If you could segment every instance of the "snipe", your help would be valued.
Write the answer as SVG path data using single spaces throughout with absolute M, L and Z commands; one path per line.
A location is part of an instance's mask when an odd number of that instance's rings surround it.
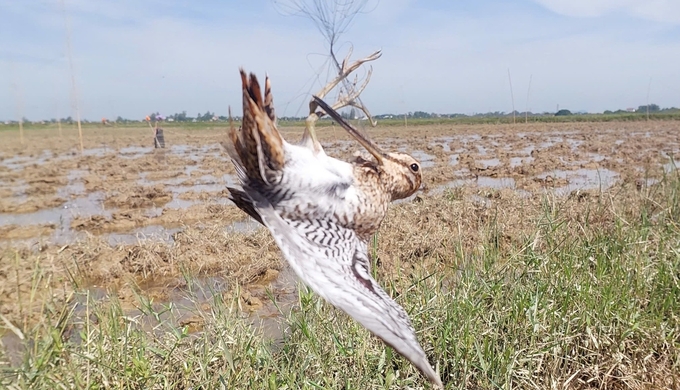
M 401 153 L 385 153 L 369 139 L 341 118 L 339 114 L 317 97 L 314 102 L 345 129 L 375 157 L 375 161 L 359 159 L 352 164 L 329 157 L 324 152 L 312 131 L 306 133 L 301 145 L 290 144 L 283 139 L 277 128 L 269 79 L 265 81 L 264 98 L 256 77 L 241 70 L 243 97 L 243 121 L 239 131 L 232 127 L 227 147 L 244 189 L 229 188 L 231 198 L 237 206 L 268 228 L 286 258 L 301 280 L 327 301 L 348 314 L 410 361 L 432 382 L 441 387 L 441 380 L 429 363 L 406 313 L 378 284 L 371 276 L 367 241 L 378 229 L 385 216 L 390 202 L 408 197 L 417 191 L 421 183 L 420 164 L 411 156 Z

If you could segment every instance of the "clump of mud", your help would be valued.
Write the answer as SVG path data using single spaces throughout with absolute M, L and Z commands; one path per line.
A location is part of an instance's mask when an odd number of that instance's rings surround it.
M 58 207 L 64 204 L 66 200 L 60 197 L 47 195 L 48 196 L 34 196 L 22 201 L 21 199 L 9 198 L 0 198 L 0 213 L 15 214 L 22 214 L 35 212 L 42 209 Z
M 159 185 L 153 186 L 136 186 L 122 191 L 118 191 L 105 199 L 104 206 L 111 208 L 123 208 L 127 209 L 146 208 L 156 206 L 160 206 L 172 200 L 172 194 L 165 190 L 164 186 Z

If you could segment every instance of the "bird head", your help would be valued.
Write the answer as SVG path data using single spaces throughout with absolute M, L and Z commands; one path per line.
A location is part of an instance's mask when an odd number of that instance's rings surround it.
M 341 126 L 357 140 L 369 153 L 374 156 L 381 171 L 381 176 L 383 181 L 391 195 L 392 201 L 405 198 L 416 192 L 420 187 L 422 180 L 422 176 L 420 163 L 416 159 L 409 155 L 404 153 L 385 153 L 372 141 L 366 137 L 343 118 L 330 106 L 318 97 L 314 96 L 313 98 L 319 106 Z
M 382 166 L 385 177 L 385 183 L 392 197 L 392 201 L 406 198 L 412 195 L 420 188 L 422 180 L 422 176 L 420 163 L 416 159 L 409 155 L 404 153 L 387 153 L 382 155 Z

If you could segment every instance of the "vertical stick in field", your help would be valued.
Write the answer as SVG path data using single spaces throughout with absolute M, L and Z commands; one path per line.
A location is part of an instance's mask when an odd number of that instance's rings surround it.
M 525 123 L 528 123 L 528 104 L 530 95 L 530 91 L 532 79 L 532 73 L 530 76 L 529 84 L 527 92 L 526 106 L 525 109 Z
M 16 80 L 16 76 L 13 62 L 11 62 L 10 73 L 12 81 L 11 86 L 14 92 L 16 100 L 16 112 L 18 120 L 20 136 L 20 142 L 23 146 L 24 142 L 23 125 L 23 105 L 22 98 L 18 84 Z
M 510 88 L 512 104 L 513 116 L 513 124 L 517 123 L 516 122 L 515 114 L 514 95 L 512 85 L 510 71 L 508 67 L 508 75 Z
M 78 99 L 73 61 L 71 44 L 70 31 L 66 13 L 65 0 L 61 0 L 62 9 L 66 34 L 67 54 L 69 62 L 70 76 L 71 76 L 72 88 L 73 100 L 79 136 L 80 146 L 80 151 L 82 155 L 84 147 L 83 144 L 83 139 L 80 115 Z
M 24 142 L 23 127 L 23 118 L 20 118 L 19 121 L 20 138 L 20 142 L 23 146 Z
M 652 78 L 650 77 L 649 83 L 648 86 L 646 102 L 646 111 L 647 121 L 649 121 L 649 117 L 650 113 L 649 109 L 650 107 L 649 98 L 651 87 Z

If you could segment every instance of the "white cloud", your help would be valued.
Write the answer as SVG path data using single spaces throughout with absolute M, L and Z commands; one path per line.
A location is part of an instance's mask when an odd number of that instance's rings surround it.
M 554 12 L 568 16 L 583 17 L 595 17 L 617 12 L 623 12 L 635 17 L 661 22 L 665 22 L 675 24 L 680 24 L 680 1 L 674 0 L 533 0 Z

